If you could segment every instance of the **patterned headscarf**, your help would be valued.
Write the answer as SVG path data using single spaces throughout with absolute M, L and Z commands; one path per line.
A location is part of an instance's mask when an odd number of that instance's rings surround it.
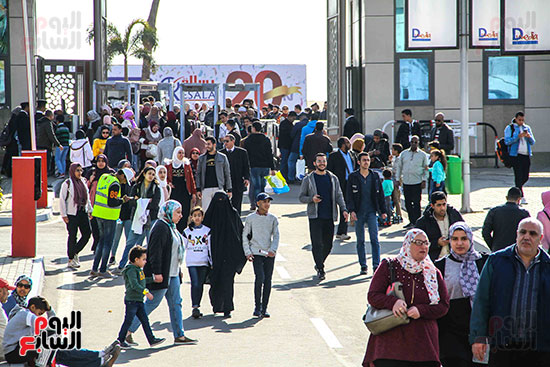
M 428 256 L 423 260 L 419 262 L 412 258 L 410 249 L 413 241 L 417 235 L 422 234 L 426 235 L 424 231 L 415 228 L 408 231 L 404 239 L 404 241 L 400 251 L 396 258 L 405 270 L 412 274 L 417 274 L 422 272 L 424 277 L 424 283 L 427 290 L 430 301 L 430 304 L 437 304 L 440 299 L 438 288 L 437 272 L 434 264 Z
M 449 236 L 452 236 L 456 230 L 463 230 L 466 234 L 470 243 L 470 247 L 467 253 L 463 255 L 459 255 L 451 248 L 451 255 L 456 259 L 462 262 L 459 281 L 464 295 L 466 297 L 470 297 L 471 302 L 473 302 L 479 280 L 479 274 L 476 263 L 475 261 L 481 258 L 481 254 L 474 249 L 473 234 L 469 226 L 464 222 L 460 221 L 453 224 L 449 230 Z
M 165 222 L 170 227 L 172 234 L 173 238 L 178 244 L 178 260 L 181 265 L 183 263 L 184 255 L 185 250 L 183 245 L 184 241 L 182 236 L 177 229 L 176 225 L 173 221 L 173 214 L 177 209 L 183 207 L 178 201 L 174 200 L 168 200 L 160 207 L 158 217 L 161 221 Z M 180 219 L 185 221 L 185 218 Z
M 28 306 L 27 305 L 27 301 L 28 293 L 26 297 L 22 297 L 17 293 L 17 289 L 16 289 L 12 291 L 12 295 L 13 295 L 15 300 L 19 306 L 24 307 Z M 32 289 L 32 280 L 29 276 L 25 275 L 20 275 L 17 279 L 14 284 L 16 288 L 20 281 L 24 280 L 28 281 L 31 288 L 29 289 Z

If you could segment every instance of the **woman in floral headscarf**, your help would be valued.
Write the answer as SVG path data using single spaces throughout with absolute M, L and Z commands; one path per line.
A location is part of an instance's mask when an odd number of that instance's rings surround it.
M 402 325 L 378 335 L 371 335 L 369 339 L 363 366 L 406 366 L 439 367 L 439 349 L 437 320 L 447 313 L 449 306 L 449 298 L 444 280 L 440 272 L 436 268 L 428 256 L 429 242 L 425 233 L 419 229 L 411 229 L 406 235 L 400 251 L 396 258 L 391 260 L 384 259 L 374 274 L 368 293 L 368 303 L 377 309 L 391 309 L 396 316 L 407 314 L 411 323 Z M 388 288 L 391 284 L 389 265 L 390 260 L 394 270 L 395 280 L 402 283 L 405 300 L 386 295 Z
M 12 292 L 8 298 L 6 303 L 2 304 L 5 313 L 8 317 L 12 309 L 17 305 L 21 307 L 26 307 L 28 295 L 32 288 L 32 279 L 26 275 L 19 276 L 14 284 L 16 288 Z
M 443 366 L 447 367 L 462 366 L 472 366 L 472 350 L 468 339 L 470 331 L 469 327 L 473 301 L 481 271 L 488 257 L 488 254 L 481 254 L 474 249 L 473 242 L 473 234 L 469 226 L 464 222 L 460 221 L 453 224 L 449 230 L 450 254 L 436 262 L 435 266 L 440 270 L 445 281 L 450 297 L 450 305 L 449 312 L 442 318 L 438 320 L 439 332 L 440 356 Z
M 154 298 L 145 302 L 145 310 L 148 316 L 157 307 L 165 296 L 168 304 L 172 330 L 174 337 L 174 344 L 192 344 L 198 342 L 185 336 L 183 325 L 180 288 L 182 281 L 182 275 L 180 267 L 184 259 L 184 243 L 183 238 L 176 228 L 177 223 L 182 219 L 181 204 L 174 200 L 169 200 L 160 208 L 158 216 L 159 220 L 153 225 L 147 247 L 147 262 L 144 268 L 146 277 L 153 277 L 153 283 L 148 287 Z M 140 324 L 136 317 L 129 330 L 129 334 L 126 338 L 127 343 L 135 345 L 131 334 L 138 329 Z

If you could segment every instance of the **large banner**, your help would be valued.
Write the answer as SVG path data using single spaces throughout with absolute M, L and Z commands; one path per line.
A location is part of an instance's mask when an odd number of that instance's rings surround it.
M 502 40 L 501 41 L 501 52 L 504 54 L 519 54 L 550 53 L 550 3 L 546 0 L 502 0 L 501 16 L 503 20 L 501 27 Z
M 470 48 L 500 48 L 500 0 L 470 0 Z
M 406 0 L 405 5 L 406 39 L 405 50 L 442 49 L 451 49 L 458 48 L 458 0 Z
M 299 104 L 305 107 L 307 103 L 306 86 L 306 65 L 160 65 L 155 73 L 151 75 L 151 80 L 168 83 L 220 83 L 219 105 L 223 107 L 222 99 L 222 83 L 260 83 L 261 106 L 271 103 L 278 105 L 288 105 L 292 111 L 294 105 Z M 186 102 L 195 102 L 213 104 L 215 96 L 213 92 L 185 92 L 184 98 Z M 226 97 L 232 98 L 233 103 L 241 103 L 243 99 L 248 98 L 255 99 L 254 92 L 227 92 Z M 122 65 L 114 65 L 108 73 L 108 80 L 123 80 L 124 71 Z M 129 80 L 141 80 L 141 65 L 130 65 L 128 70 Z M 176 101 L 179 101 L 179 88 L 174 88 Z

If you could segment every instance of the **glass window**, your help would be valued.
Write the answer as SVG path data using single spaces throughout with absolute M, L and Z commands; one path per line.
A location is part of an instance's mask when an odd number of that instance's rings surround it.
M 0 63 L 0 104 L 6 104 L 6 88 L 5 69 L 5 64 L 4 60 L 1 60 Z
M 395 3 L 395 50 L 397 53 L 408 52 L 432 52 L 429 50 L 417 50 L 405 51 L 405 25 L 404 2 L 406 0 L 396 0 Z
M 430 101 L 430 78 L 429 63 L 427 58 L 399 58 L 399 101 Z
M 519 85 L 519 58 L 515 56 L 510 56 L 506 57 L 500 56 L 495 56 L 491 57 L 488 57 L 488 89 L 487 91 L 489 100 L 514 100 L 519 99 L 520 90 Z

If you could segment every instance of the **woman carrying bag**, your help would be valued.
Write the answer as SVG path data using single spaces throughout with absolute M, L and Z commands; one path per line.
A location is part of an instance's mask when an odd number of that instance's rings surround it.
M 449 299 L 445 283 L 440 272 L 435 267 L 428 256 L 429 243 L 426 235 L 422 230 L 412 229 L 406 233 L 403 245 L 397 257 L 391 260 L 395 275 L 395 280 L 401 282 L 405 301 L 392 295 L 387 295 L 388 288 L 392 285 L 388 260 L 383 260 L 374 275 L 368 293 L 368 301 L 370 305 L 378 309 L 391 309 L 396 316 L 408 315 L 410 323 L 396 327 L 378 335 L 371 335 L 369 339 L 363 366 L 387 367 L 398 366 L 439 367 L 439 350 L 437 320 L 447 313 L 449 306 Z
M 176 147 L 174 150 L 171 163 L 166 165 L 167 171 L 167 180 L 168 184 L 171 188 L 171 198 L 179 202 L 182 206 L 182 211 L 183 217 L 187 219 L 192 205 L 196 200 L 196 187 L 190 160 L 185 157 L 184 147 Z M 182 234 L 186 227 L 187 221 L 185 220 L 177 224 L 178 231 Z

